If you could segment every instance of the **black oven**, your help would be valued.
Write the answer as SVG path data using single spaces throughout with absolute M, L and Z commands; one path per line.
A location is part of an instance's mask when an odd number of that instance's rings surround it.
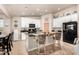
M 69 22 L 63 23 L 63 41 L 69 43 L 73 44 L 75 39 L 76 37 L 77 39 L 77 22 L 75 21 L 71 22 Z

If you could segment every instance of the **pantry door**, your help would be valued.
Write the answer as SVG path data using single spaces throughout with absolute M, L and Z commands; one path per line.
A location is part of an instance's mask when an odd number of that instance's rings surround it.
M 44 32 L 49 32 L 49 25 L 48 18 L 45 18 L 44 25 Z

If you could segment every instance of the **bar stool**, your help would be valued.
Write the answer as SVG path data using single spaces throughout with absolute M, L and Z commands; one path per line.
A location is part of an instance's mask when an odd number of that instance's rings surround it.
M 45 55 L 46 53 L 45 43 L 46 43 L 46 34 L 45 33 L 38 36 L 38 54 L 40 54 L 43 53 Z M 42 50 L 44 50 L 42 51 Z M 44 51 L 44 52 L 43 52 Z
M 61 33 L 59 32 L 56 33 L 55 32 L 53 36 L 54 46 L 55 51 L 56 50 L 61 49 L 61 45 L 60 41 L 61 37 Z

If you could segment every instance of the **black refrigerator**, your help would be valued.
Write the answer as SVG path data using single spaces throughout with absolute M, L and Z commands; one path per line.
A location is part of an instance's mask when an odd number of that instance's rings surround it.
M 63 41 L 68 43 L 73 44 L 75 39 L 76 37 L 77 39 L 77 22 L 75 21 L 71 21 L 73 22 L 67 22 L 63 23 Z

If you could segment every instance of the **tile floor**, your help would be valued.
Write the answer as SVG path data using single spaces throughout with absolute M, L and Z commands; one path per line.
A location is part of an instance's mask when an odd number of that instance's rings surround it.
M 26 41 L 22 40 L 18 41 L 15 41 L 14 44 L 13 42 L 14 46 L 11 52 L 11 55 L 28 55 L 26 47 Z M 75 54 L 75 52 L 73 46 L 73 45 L 66 43 L 64 43 L 61 48 L 63 49 L 56 51 L 55 52 L 50 54 L 51 55 L 71 55 Z

